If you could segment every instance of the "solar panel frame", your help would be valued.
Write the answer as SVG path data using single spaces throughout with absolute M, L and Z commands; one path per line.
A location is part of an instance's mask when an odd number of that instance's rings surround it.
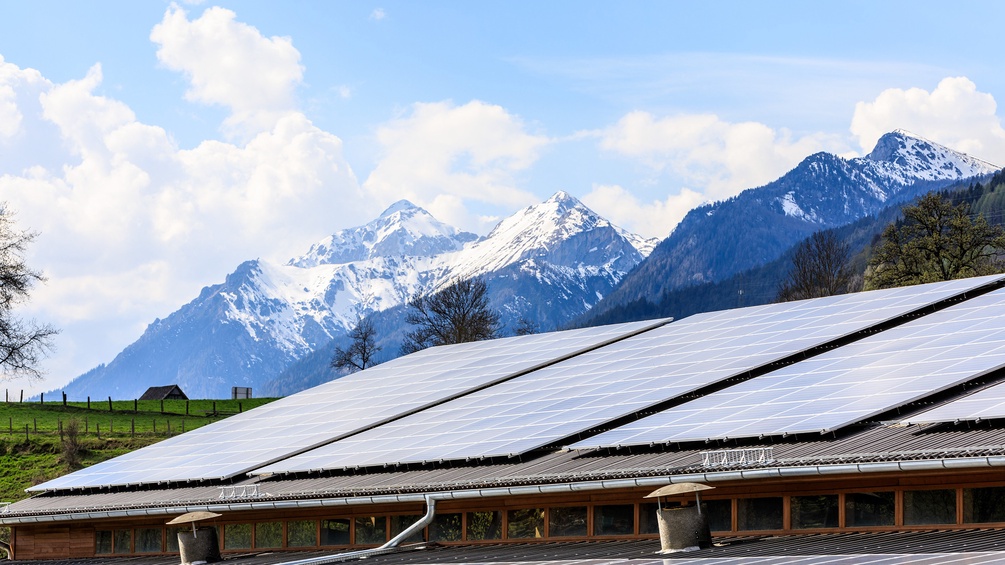
M 319 470 L 458 459 L 511 456 L 540 448 L 620 417 L 801 352 L 814 345 L 819 345 L 930 305 L 934 302 L 1001 280 L 1002 276 L 900 289 L 699 314 L 528 374 L 256 470 L 253 474 L 309 472 Z M 859 321 L 853 328 L 833 321 L 842 315 Z M 785 332 L 776 328 L 784 323 Z
M 29 488 L 32 492 L 53 490 L 185 481 L 220 480 L 237 476 L 263 465 L 476 390 L 597 347 L 669 323 L 664 319 L 529 335 L 430 348 L 361 371 L 101 463 Z
M 570 449 L 583 449 L 811 433 L 828 433 L 881 414 L 1005 367 L 1005 289 L 999 289 L 815 357 L 772 372 L 570 445 Z

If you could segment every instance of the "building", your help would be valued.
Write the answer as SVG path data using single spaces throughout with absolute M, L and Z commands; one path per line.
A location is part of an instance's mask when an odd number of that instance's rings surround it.
M 177 384 L 171 384 L 173 385 L 149 387 L 138 400 L 188 400 L 187 396 Z
M 438 554 L 482 548 L 500 551 L 534 544 L 606 542 L 612 547 L 651 547 L 657 536 L 655 505 L 644 494 L 675 481 L 715 485 L 701 497 L 716 540 L 760 537 L 833 540 L 855 549 L 862 539 L 928 539 L 936 547 L 961 546 L 953 536 L 970 536 L 967 547 L 991 548 L 1005 537 L 1005 276 L 993 276 L 701 314 L 677 321 L 660 320 L 574 330 L 433 348 L 403 357 L 31 488 L 32 498 L 8 506 L 0 522 L 13 528 L 12 549 L 17 559 L 166 556 L 178 550 L 174 531 L 163 524 L 183 511 L 212 510 L 225 556 L 267 550 L 281 563 L 285 551 L 322 555 L 378 547 L 422 519 L 411 539 L 439 542 Z

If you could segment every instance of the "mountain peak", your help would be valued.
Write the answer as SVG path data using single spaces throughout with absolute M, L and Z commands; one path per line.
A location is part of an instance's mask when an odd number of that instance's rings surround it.
M 342 264 L 382 257 L 431 256 L 446 252 L 459 250 L 466 243 L 478 239 L 477 235 L 461 231 L 454 227 L 439 221 L 426 211 L 406 200 L 399 200 L 386 209 L 378 218 L 364 225 L 341 230 L 313 245 L 305 255 L 289 260 L 288 265 L 307 268 L 325 264 Z
M 392 204 L 380 214 L 379 218 L 384 218 L 399 212 L 417 210 L 423 210 L 408 200 L 402 199 Z
M 904 183 L 911 177 L 921 180 L 942 180 L 961 179 L 994 173 L 1000 168 L 985 161 L 975 158 L 902 129 L 897 129 L 880 137 L 874 148 L 864 159 L 883 167 L 897 167 L 896 175 L 904 177 Z

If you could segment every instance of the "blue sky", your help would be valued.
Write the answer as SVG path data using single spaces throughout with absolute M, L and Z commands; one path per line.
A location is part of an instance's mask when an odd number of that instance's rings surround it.
M 241 2 L 168 3 L 159 1 L 17 2 L 0 0 L 0 197 L 17 213 L 18 223 L 41 232 L 30 259 L 50 277 L 36 292 L 27 314 L 63 328 L 44 388 L 51 388 L 114 356 L 156 317 L 165 317 L 248 258 L 284 261 L 335 230 L 363 223 L 400 198 L 408 198 L 447 222 L 483 235 L 501 218 L 564 189 L 619 225 L 647 236 L 664 237 L 692 206 L 771 181 L 817 150 L 862 156 L 883 132 L 900 127 L 1000 165 L 1005 165 L 1005 134 L 996 102 L 1005 96 L 998 25 L 1005 11 L 999 2 L 936 3 L 932 2 Z

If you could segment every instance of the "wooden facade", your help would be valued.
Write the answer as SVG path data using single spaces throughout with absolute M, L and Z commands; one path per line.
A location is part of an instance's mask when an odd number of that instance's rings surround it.
M 1005 528 L 1005 477 L 1000 470 L 979 471 L 901 472 L 883 474 L 724 482 L 702 496 L 706 509 L 717 509 L 717 518 L 712 521 L 714 537 L 860 531 L 877 532 L 942 529 Z M 654 503 L 643 496 L 653 489 L 635 488 L 574 493 L 442 501 L 437 504 L 435 522 L 425 530 L 422 539 L 445 544 L 469 544 L 591 539 L 657 538 Z M 379 546 L 423 515 L 426 507 L 422 503 L 361 505 L 333 508 L 266 510 L 225 513 L 211 524 L 218 528 L 223 554 L 267 549 L 272 551 L 318 549 L 345 550 Z M 163 524 L 173 516 L 80 521 L 63 524 L 15 526 L 12 538 L 16 559 L 58 559 L 112 555 L 149 555 L 177 553 L 173 530 Z M 887 523 L 872 525 L 854 524 L 849 513 L 855 499 L 862 495 L 892 501 L 892 512 Z M 801 524 L 798 517 L 803 511 L 800 502 L 808 499 L 822 504 L 827 512 L 835 512 L 822 523 Z M 764 527 L 745 522 L 744 508 L 755 503 L 763 526 L 766 514 L 777 512 L 777 524 Z M 975 513 L 974 504 L 997 505 L 1002 510 L 981 514 Z M 498 527 L 486 537 L 485 521 L 497 521 Z M 622 522 L 607 530 L 604 524 L 612 515 Z M 926 505 L 919 515 L 918 499 Z M 691 497 L 680 497 L 679 502 L 687 504 Z

